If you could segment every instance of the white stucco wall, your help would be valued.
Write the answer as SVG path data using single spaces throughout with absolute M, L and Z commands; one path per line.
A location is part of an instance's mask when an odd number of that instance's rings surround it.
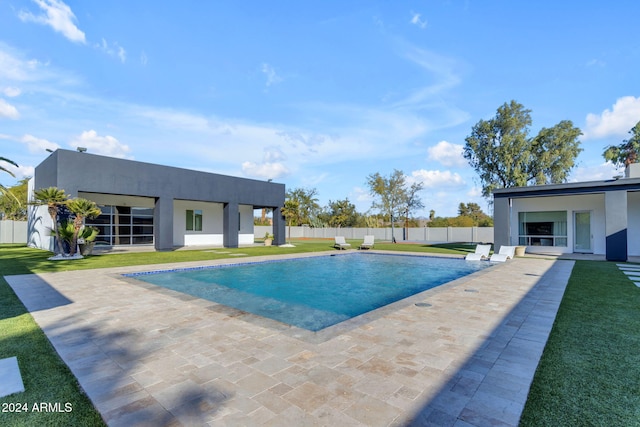
M 194 246 L 203 245 L 222 246 L 224 238 L 223 215 L 224 207 L 222 203 L 217 203 L 193 201 L 174 200 L 173 240 L 175 246 Z M 238 232 L 238 244 L 254 244 L 254 233 L 253 206 L 249 205 L 239 205 L 240 221 L 240 228 Z M 186 231 L 186 210 L 202 210 L 203 216 L 203 227 L 202 231 Z
M 214 203 L 194 201 L 174 200 L 173 237 L 173 246 L 209 245 L 223 245 L 223 203 Z M 186 210 L 202 210 L 203 218 L 202 231 L 186 231 Z
M 627 196 L 628 220 L 627 236 L 628 256 L 640 256 L 640 191 L 628 192 Z
M 510 220 L 511 224 L 510 236 L 512 245 L 518 245 L 518 228 L 519 212 L 562 211 L 567 211 L 567 247 L 527 246 L 527 253 L 574 253 L 574 211 L 591 211 L 591 232 L 593 236 L 592 245 L 594 254 L 606 254 L 605 217 L 604 194 L 589 194 L 587 195 L 557 196 L 514 199 L 512 205 Z
M 253 244 L 255 239 L 254 232 L 254 211 L 252 205 L 239 205 L 240 219 L 240 227 L 238 239 L 238 244 L 242 245 Z

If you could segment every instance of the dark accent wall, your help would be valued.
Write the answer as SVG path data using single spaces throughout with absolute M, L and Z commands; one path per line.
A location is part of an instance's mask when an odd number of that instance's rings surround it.
M 73 198 L 82 192 L 151 197 L 156 199 L 155 218 L 155 249 L 164 250 L 173 248 L 173 199 L 223 203 L 225 207 L 224 214 L 224 244 L 228 247 L 238 247 L 238 208 L 241 204 L 274 209 L 274 236 L 275 244 L 285 244 L 284 220 L 280 214 L 276 215 L 285 200 L 285 185 L 276 183 L 196 171 L 129 160 L 108 157 L 68 150 L 57 150 L 35 168 L 35 189 L 53 186 L 63 189 Z
M 609 261 L 626 262 L 628 258 L 627 245 L 627 230 L 626 228 L 615 233 L 606 236 L 606 260 Z

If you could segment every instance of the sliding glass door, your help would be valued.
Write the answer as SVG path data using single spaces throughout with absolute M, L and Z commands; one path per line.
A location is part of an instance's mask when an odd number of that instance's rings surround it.
M 574 252 L 591 253 L 593 252 L 592 244 L 591 221 L 591 212 L 587 211 L 581 211 L 577 212 L 574 212 L 574 227 L 575 231 L 574 236 Z

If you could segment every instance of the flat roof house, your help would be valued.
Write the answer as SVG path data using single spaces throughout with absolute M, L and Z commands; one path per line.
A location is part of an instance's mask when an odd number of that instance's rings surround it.
M 635 163 L 627 167 L 624 178 L 601 181 L 582 182 L 499 189 L 494 191 L 494 241 L 497 248 L 503 245 L 519 245 L 526 246 L 529 253 L 589 253 L 606 255 L 606 259 L 612 261 L 626 261 L 629 256 L 640 256 L 640 164 Z
M 235 177 L 108 157 L 81 152 L 58 149 L 35 168 L 35 173 L 29 184 L 29 195 L 34 190 L 53 186 L 63 190 L 71 197 L 82 197 L 96 202 L 102 210 L 102 216 L 86 222 L 101 229 L 97 241 L 110 245 L 152 245 L 158 250 L 169 250 L 175 247 L 203 245 L 233 247 L 254 242 L 254 209 L 267 208 L 273 210 L 273 231 L 275 244 L 283 244 L 285 240 L 285 226 L 281 211 L 285 198 L 285 185 L 276 183 Z M 45 206 L 31 208 L 28 223 L 28 245 L 53 251 L 54 243 L 50 231 L 52 223 Z

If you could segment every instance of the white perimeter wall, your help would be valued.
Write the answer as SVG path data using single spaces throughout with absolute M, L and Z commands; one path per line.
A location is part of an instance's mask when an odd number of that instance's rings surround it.
M 512 245 L 518 245 L 519 227 L 519 212 L 562 211 L 567 211 L 567 247 L 527 246 L 527 253 L 572 253 L 574 245 L 574 211 L 591 211 L 591 232 L 593 236 L 593 254 L 606 254 L 605 217 L 604 194 L 590 194 L 588 195 L 561 196 L 513 199 L 510 221 L 511 225 L 510 236 Z

